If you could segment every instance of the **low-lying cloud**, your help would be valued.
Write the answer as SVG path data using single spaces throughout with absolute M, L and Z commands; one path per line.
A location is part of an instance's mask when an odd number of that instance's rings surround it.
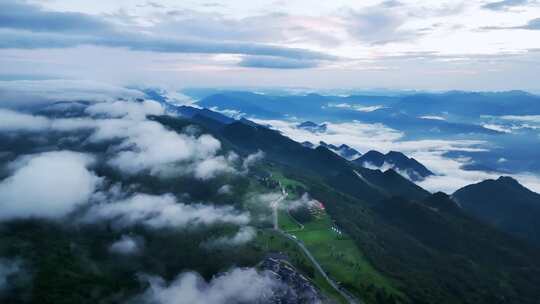
M 116 254 L 125 255 L 130 255 L 139 253 L 141 249 L 142 245 L 142 241 L 132 236 L 126 235 L 122 235 L 120 239 L 111 244 L 109 248 L 109 251 Z
M 234 235 L 230 236 L 223 236 L 218 238 L 212 239 L 204 243 L 203 247 L 207 248 L 211 248 L 232 247 L 242 245 L 254 239 L 256 235 L 256 230 L 252 227 L 248 226 L 244 226 L 239 229 Z
M 0 108 L 0 131 L 6 132 L 13 131 L 31 131 L 33 132 L 45 130 L 50 127 L 50 122 L 47 118 L 40 116 L 36 116 L 28 114 L 22 113 Z
M 216 224 L 233 224 L 241 226 L 249 224 L 250 218 L 248 213 L 239 211 L 230 206 L 218 206 L 197 203 L 191 204 L 185 204 L 180 202 L 171 194 L 158 195 L 140 194 L 136 194 L 128 198 L 118 201 L 97 203 L 91 206 L 81 220 L 87 223 L 93 223 L 99 221 L 109 221 L 117 228 L 121 229 L 140 225 L 155 229 L 166 228 L 191 228 L 201 226 L 206 226 Z
M 100 182 L 100 178 L 88 169 L 94 160 L 91 155 L 68 151 L 56 151 L 20 157 L 9 165 L 14 172 L 0 183 L 0 220 L 35 217 L 54 218 L 62 217 L 88 201 Z
M 129 99 L 138 98 L 143 98 L 144 94 L 139 91 L 93 81 L 73 80 L 56 79 L 54 80 L 31 80 L 9 81 L 0 81 L 0 93 L 1 107 L 12 108 L 25 108 L 45 105 L 61 101 L 77 101 L 82 100 L 92 102 L 114 101 L 119 98 Z
M 309 194 L 308 193 L 304 193 L 299 199 L 288 202 L 288 204 L 284 207 L 290 210 L 297 210 L 301 208 L 308 208 L 317 207 L 319 206 L 319 202 L 311 198 Z
M 382 109 L 386 108 L 387 107 L 381 105 L 365 106 L 358 105 L 345 103 L 329 103 L 327 106 L 331 108 L 343 108 L 352 109 L 356 111 L 363 112 L 373 112 Z
M 149 115 L 165 115 L 165 109 L 158 103 L 154 101 L 112 101 L 91 104 L 85 108 L 83 112 L 91 117 L 67 118 L 51 118 L 18 112 L 12 110 L 0 109 L 0 130 L 4 131 L 47 132 L 76 132 L 82 130 L 90 130 L 93 134 L 86 140 L 91 143 L 110 143 L 114 141 L 118 142 L 111 147 L 107 164 L 128 175 L 132 175 L 146 172 L 158 177 L 170 177 L 184 175 L 191 175 L 202 180 L 210 179 L 222 174 L 239 172 L 234 168 L 241 165 L 245 172 L 247 166 L 260 158 L 261 154 L 249 156 L 242 165 L 235 154 L 217 155 L 221 150 L 221 143 L 211 135 L 205 134 L 199 135 L 188 132 L 182 133 L 167 129 L 160 123 L 147 119 Z
M 346 144 L 362 153 L 371 150 L 375 150 L 385 153 L 389 151 L 400 151 L 419 161 L 435 174 L 418 183 L 422 187 L 432 192 L 439 191 L 450 193 L 466 185 L 479 182 L 485 179 L 496 178 L 501 174 L 490 172 L 465 170 L 463 166 L 470 163 L 470 159 L 453 159 L 445 156 L 445 153 L 450 151 L 479 152 L 488 151 L 488 142 L 481 140 L 445 140 L 441 139 L 403 140 L 405 134 L 381 124 L 370 124 L 357 121 L 342 123 L 323 122 L 327 125 L 327 132 L 312 132 L 296 127 L 297 122 L 290 121 L 251 119 L 260 124 L 271 126 L 297 142 L 309 141 L 313 143 L 323 142 L 336 145 Z M 535 192 L 540 192 L 540 177 L 530 173 L 520 173 L 518 174 L 508 174 Z M 537 121 L 538 117 L 531 114 L 531 116 L 510 116 L 501 117 L 501 119 L 523 121 L 533 123 Z M 397 172 L 406 177 L 406 172 Z
M 207 282 L 197 272 L 189 272 L 181 274 L 175 278 L 172 282 L 168 283 L 161 277 L 145 277 L 145 279 L 150 285 L 144 293 L 134 299 L 134 303 L 178 304 L 217 304 L 240 303 L 256 303 L 271 298 L 277 289 L 283 288 L 279 282 L 266 272 L 259 272 L 252 268 L 236 268 L 220 275 Z
M 422 152 L 416 152 L 413 156 L 436 174 L 427 178 L 417 183 L 422 187 L 433 192 L 438 191 L 442 191 L 450 194 L 462 187 L 488 179 L 496 179 L 502 175 L 500 173 L 480 171 L 476 170 L 464 170 L 463 166 L 470 163 L 470 159 L 464 158 L 459 158 L 455 159 L 444 157 L 442 152 L 433 152 L 426 151 Z M 536 192 L 540 193 L 540 177 L 529 173 L 519 173 L 515 174 L 508 174 L 516 179 L 526 187 Z

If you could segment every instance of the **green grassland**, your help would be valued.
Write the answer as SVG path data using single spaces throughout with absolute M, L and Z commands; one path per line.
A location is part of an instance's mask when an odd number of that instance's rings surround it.
M 303 242 L 330 276 L 352 292 L 361 297 L 365 296 L 364 290 L 372 288 L 382 289 L 387 293 L 400 295 L 398 291 L 393 288 L 388 281 L 373 268 L 366 260 L 354 243 L 354 241 L 344 234 L 339 234 L 331 230 L 332 223 L 329 216 L 325 215 L 310 222 L 304 224 L 304 229 L 301 230 L 295 229 L 289 232 Z M 291 225 L 287 223 L 293 219 L 285 219 L 279 224 L 285 223 L 281 229 L 290 229 Z M 282 215 L 289 216 L 285 211 Z

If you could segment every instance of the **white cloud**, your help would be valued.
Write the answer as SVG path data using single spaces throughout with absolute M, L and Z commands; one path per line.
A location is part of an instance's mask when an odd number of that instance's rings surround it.
M 381 151 L 390 150 L 394 142 L 402 137 L 403 133 L 380 124 L 368 124 L 357 121 L 342 123 L 323 122 L 328 126 L 326 132 L 320 132 L 314 133 L 300 128 L 296 128 L 296 123 L 287 121 L 275 120 L 269 120 L 251 119 L 262 125 L 270 125 L 292 139 L 299 142 L 308 141 L 315 143 L 322 141 L 339 146 L 344 143 L 361 152 L 374 149 Z
M 207 282 L 197 273 L 193 272 L 182 273 L 178 277 L 168 284 L 161 277 L 147 277 L 150 286 L 144 293 L 136 298 L 140 302 L 145 303 L 168 304 L 215 304 L 238 303 L 255 303 L 270 298 L 274 293 L 276 289 L 281 288 L 281 284 L 266 272 L 258 272 L 252 268 L 241 269 L 237 268 L 213 278 L 211 281 Z
M 310 197 L 308 193 L 304 193 L 299 199 L 292 201 L 288 202 L 286 206 L 283 206 L 290 210 L 294 210 L 307 207 L 308 208 L 316 206 L 320 205 L 319 204 L 316 200 L 314 200 Z
M 221 195 L 225 195 L 233 193 L 232 192 L 232 186 L 227 184 L 222 186 L 218 189 L 217 193 Z
M 220 174 L 237 172 L 234 166 L 237 160 L 231 153 L 225 157 L 217 155 L 221 148 L 221 142 L 209 135 L 184 134 L 169 130 L 159 123 L 146 119 L 146 115 L 157 115 L 164 114 L 163 106 L 153 101 L 138 102 L 126 101 L 94 103 L 85 109 L 86 113 L 95 117 L 52 119 L 42 116 L 35 116 L 9 110 L 0 110 L 0 118 L 6 118 L 0 124 L 0 130 L 43 132 L 57 131 L 70 132 L 86 129 L 94 131 L 88 140 L 95 143 L 116 140 L 121 142 L 113 146 L 110 151 L 114 153 L 107 163 L 127 174 L 137 174 L 148 169 L 149 174 L 165 177 L 192 174 L 203 180 L 213 178 Z M 255 160 L 254 155 L 248 158 L 250 163 Z
M 92 205 L 82 219 L 83 222 L 93 222 L 103 220 L 112 221 L 115 226 L 119 228 L 123 228 L 138 225 L 143 225 L 152 228 L 181 228 L 192 227 L 222 223 L 226 223 L 238 225 L 245 225 L 249 223 L 250 217 L 248 213 L 238 211 L 230 206 L 217 206 L 201 204 L 185 204 L 177 201 L 173 195 L 167 194 L 158 196 L 145 194 L 137 194 L 126 199 L 108 203 L 103 202 Z
M 539 122 L 540 124 L 540 115 L 504 115 L 500 117 L 508 120 L 517 120 L 531 122 Z
M 380 167 L 373 164 L 369 162 L 363 162 L 362 165 L 363 167 L 374 170 L 380 170 L 384 172 L 390 169 L 394 170 L 395 171 L 402 176 L 412 181 L 414 180 L 408 172 L 404 170 L 401 170 L 391 163 L 389 163 L 385 161 Z
M 217 107 L 211 107 L 210 110 L 220 113 L 227 116 L 238 120 L 245 116 L 246 116 L 246 114 L 242 112 L 237 110 L 227 109 L 221 109 Z
M 432 192 L 438 191 L 442 191 L 450 194 L 462 187 L 488 179 L 496 179 L 502 175 L 500 173 L 479 171 L 475 170 L 465 170 L 461 167 L 470 163 L 470 159 L 466 158 L 451 159 L 443 156 L 443 152 L 435 152 L 425 151 L 423 152 L 417 152 L 412 156 L 421 161 L 427 167 L 437 175 L 432 176 L 428 176 L 425 180 L 418 182 L 418 185 Z M 515 174 L 503 174 L 511 176 L 528 188 L 536 192 L 540 192 L 540 177 L 530 173 L 519 173 Z
M 463 170 L 462 166 L 471 161 L 467 159 L 453 159 L 443 156 L 447 151 L 479 152 L 488 151 L 488 142 L 481 140 L 438 140 L 434 139 L 418 140 L 403 140 L 404 134 L 381 124 L 369 124 L 356 121 L 345 123 L 338 123 L 324 122 L 327 126 L 327 132 L 314 133 L 296 127 L 296 122 L 276 120 L 265 120 L 255 119 L 254 121 L 263 125 L 270 125 L 292 139 L 299 142 L 308 141 L 315 143 L 322 141 L 330 144 L 339 145 L 344 143 L 361 152 L 375 150 L 385 153 L 392 150 L 402 152 L 413 157 L 424 165 L 435 174 L 418 183 L 422 187 L 430 191 L 440 191 L 451 193 L 464 186 L 472 183 L 476 183 L 489 178 L 498 178 L 497 174 L 488 172 Z M 540 177 L 530 173 L 511 174 L 510 175 L 534 191 L 540 191 Z M 397 172 L 406 177 L 406 172 Z M 527 117 L 530 122 L 536 118 Z
M 226 173 L 235 173 L 236 171 L 229 163 L 224 156 L 213 156 L 215 157 L 210 157 L 203 160 L 195 164 L 194 172 L 194 176 L 202 180 L 207 180 L 215 177 L 219 174 Z
M 138 253 L 141 250 L 140 245 L 140 241 L 135 238 L 131 236 L 126 235 L 122 235 L 121 239 L 118 240 L 111 244 L 109 248 L 109 251 L 113 253 L 125 255 L 129 255 Z
M 512 133 L 512 130 L 505 127 L 505 126 L 494 124 L 483 124 L 482 126 L 487 129 L 488 129 L 500 132 L 507 133 Z
M 269 192 L 271 193 L 256 194 L 252 199 L 252 201 L 265 207 L 266 207 L 270 208 L 273 202 L 274 202 L 279 199 L 282 195 L 282 193 L 278 192 Z
M 259 150 L 257 152 L 249 155 L 245 158 L 242 164 L 242 166 L 244 170 L 248 170 L 249 168 L 250 167 L 261 160 L 265 157 L 265 153 L 263 151 Z
M 347 108 L 355 110 L 361 112 L 372 112 L 377 110 L 386 108 L 387 107 L 381 105 L 367 106 L 363 106 L 355 104 L 341 103 L 336 104 L 332 103 L 330 103 L 326 106 L 330 107 L 339 108 Z
M 94 120 L 95 133 L 91 136 L 90 141 L 99 142 L 117 139 L 122 141 L 115 148 L 115 155 L 107 162 L 112 166 L 128 174 L 136 174 L 148 169 L 151 174 L 165 177 L 173 175 L 194 174 L 199 178 L 204 179 L 211 178 L 220 173 L 235 172 L 225 157 L 216 155 L 221 148 L 221 142 L 209 135 L 203 135 L 199 136 L 183 134 L 168 130 L 157 122 L 146 120 L 116 119 Z M 84 126 L 84 120 L 80 124 Z
M 41 131 L 45 130 L 50 126 L 50 122 L 47 118 L 13 111 L 0 108 L 0 131 Z
M 119 98 L 126 98 L 128 99 L 145 97 L 141 92 L 112 85 L 91 81 L 69 80 L 22 80 L 20 81 L 0 81 L 0 100 L 2 100 L 0 107 L 16 108 L 40 105 L 45 105 L 53 102 L 64 101 L 76 101 L 81 100 L 94 102 L 107 101 L 113 101 Z
M 371 150 L 375 150 L 386 153 L 393 150 L 408 153 L 419 151 L 486 151 L 482 147 L 487 142 L 476 140 L 420 140 L 408 141 L 402 140 L 405 135 L 404 133 L 386 126 L 380 123 L 372 124 L 356 121 L 341 123 L 324 122 L 327 126 L 327 131 L 314 133 L 296 127 L 296 122 L 277 120 L 271 120 L 251 119 L 262 125 L 269 125 L 280 131 L 285 135 L 298 142 L 309 141 L 313 143 L 317 143 L 321 141 L 338 146 L 342 144 L 346 144 L 360 152 L 365 152 Z
M 117 118 L 126 117 L 130 119 L 139 120 L 145 119 L 147 115 L 163 115 L 165 112 L 163 107 L 158 102 L 146 100 L 142 102 L 127 102 L 123 101 L 105 102 L 94 104 L 86 108 L 85 112 L 92 115 L 104 115 L 108 117 L 113 117 Z
M 244 226 L 239 229 L 232 237 L 225 236 L 214 239 L 204 243 L 203 247 L 209 248 L 222 247 L 228 247 L 242 245 L 252 240 L 256 235 L 256 230 L 252 227 L 248 226 Z
M 442 121 L 446 120 L 446 118 L 441 116 L 431 115 L 426 115 L 424 116 L 423 116 L 418 117 L 422 119 L 435 120 L 444 120 Z
M 67 151 L 57 151 L 21 157 L 11 164 L 14 171 L 12 175 L 3 180 L 0 184 L 0 219 L 5 219 L 36 217 L 58 218 L 71 212 L 78 206 L 87 202 L 101 180 L 92 172 L 87 169 L 93 162 L 93 156 L 85 154 Z

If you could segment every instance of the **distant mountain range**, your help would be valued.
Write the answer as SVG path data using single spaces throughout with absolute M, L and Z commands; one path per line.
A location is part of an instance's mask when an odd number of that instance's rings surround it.
M 297 128 L 306 130 L 314 133 L 321 132 L 321 133 L 326 132 L 327 128 L 327 125 L 325 124 L 317 124 L 311 121 L 306 121 L 301 123 L 296 126 Z
M 523 239 L 540 246 L 540 194 L 531 191 L 511 177 L 501 177 L 496 180 L 486 180 L 476 184 L 466 186 L 456 191 L 452 196 L 466 212 L 481 220 L 510 234 Z
M 334 118 L 342 120 L 347 119 L 360 119 L 367 122 L 380 122 L 397 129 L 407 128 L 419 133 L 437 132 L 441 135 L 473 133 L 486 134 L 502 134 L 503 132 L 487 128 L 477 123 L 471 123 L 471 118 L 477 118 L 481 115 L 540 115 L 540 97 L 521 91 L 495 92 L 473 92 L 451 91 L 443 93 L 420 93 L 386 96 L 361 95 L 341 96 L 325 96 L 313 93 L 304 95 L 271 95 L 240 91 L 220 91 L 215 94 L 207 95 L 195 95 L 202 98 L 196 103 L 202 107 L 234 110 L 261 118 L 284 118 L 288 115 L 310 119 L 323 119 Z
M 361 156 L 361 153 L 359 152 L 355 149 L 345 144 L 340 144 L 342 145 L 338 146 L 332 144 L 328 144 L 323 141 L 319 141 L 319 145 L 328 149 L 336 153 L 342 157 L 348 160 L 352 160 L 357 158 Z
M 414 181 L 419 181 L 425 179 L 425 178 L 434 174 L 422 164 L 413 158 L 409 158 L 401 152 L 391 151 L 385 154 L 381 153 L 377 151 L 371 150 L 360 157 L 351 161 L 354 163 L 361 166 L 371 168 L 382 168 L 389 167 L 407 176 Z

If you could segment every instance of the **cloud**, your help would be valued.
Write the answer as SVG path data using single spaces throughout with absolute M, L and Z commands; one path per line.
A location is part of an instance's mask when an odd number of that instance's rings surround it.
M 83 33 L 110 30 L 110 24 L 96 17 L 85 14 L 73 12 L 58 12 L 46 11 L 39 7 L 22 1 L 4 1 L 0 3 L 0 28 L 4 28 L 28 30 L 42 32 L 48 31 L 55 32 L 72 32 Z
M 146 100 L 142 102 L 126 102 L 122 101 L 97 103 L 86 108 L 85 112 L 94 116 L 103 116 L 117 118 L 122 118 L 124 117 L 135 120 L 143 120 L 149 115 L 161 115 L 165 114 L 165 110 L 158 102 Z
M 203 244 L 203 247 L 211 249 L 218 247 L 230 247 L 242 245 L 252 240 L 256 235 L 256 230 L 252 227 L 246 226 L 240 228 L 232 237 L 226 236 L 221 237 L 214 239 L 208 241 Z
M 280 282 L 276 280 L 267 272 L 259 272 L 252 268 L 236 268 L 213 278 L 211 281 L 207 282 L 197 273 L 193 272 L 189 272 L 181 274 L 168 284 L 161 277 L 145 277 L 150 285 L 146 291 L 141 295 L 135 298 L 135 303 L 178 304 L 215 304 L 238 303 L 256 303 L 271 298 L 277 289 L 283 288 L 280 284 Z
M 502 11 L 507 10 L 514 7 L 523 6 L 531 2 L 532 1 L 526 0 L 504 0 L 500 1 L 497 1 L 488 3 L 483 5 L 482 8 L 489 9 L 489 10 Z
M 444 152 L 424 151 L 418 151 L 412 154 L 414 158 L 419 160 L 435 174 L 434 176 L 429 176 L 417 183 L 422 187 L 432 192 L 438 191 L 442 191 L 450 194 L 462 187 L 488 179 L 496 179 L 502 175 L 500 173 L 471 170 L 464 170 L 463 166 L 472 162 L 467 158 L 461 158 L 451 159 L 443 156 Z M 540 177 L 530 173 L 519 173 L 515 174 L 505 174 L 513 177 L 521 183 L 533 191 L 540 192 Z
M 141 225 L 156 229 L 163 228 L 188 228 L 200 226 L 206 226 L 214 224 L 226 224 L 245 225 L 249 223 L 250 217 L 248 213 L 240 212 L 229 206 L 218 206 L 199 204 L 185 204 L 177 201 L 173 195 L 169 194 L 160 195 L 136 194 L 126 199 L 109 203 L 103 202 L 92 205 L 85 214 L 82 219 L 83 222 L 92 223 L 98 221 L 110 221 L 118 228 L 123 228 Z
M 19 108 L 30 107 L 38 105 L 45 105 L 60 101 L 105 101 L 113 101 L 119 98 L 131 99 L 144 97 L 143 93 L 138 91 L 107 84 L 91 81 L 67 80 L 31 80 L 9 81 L 0 81 L 0 98 L 1 102 L 0 107 L 9 108 Z
M 270 208 L 273 202 L 274 202 L 284 195 L 280 192 L 271 192 L 269 193 L 265 193 L 259 194 L 261 193 L 256 194 L 252 199 L 252 201 L 265 207 L 266 207 Z
M 500 118 L 507 120 L 511 120 L 527 122 L 536 123 L 540 123 L 540 115 L 504 115 Z
M 22 267 L 22 264 L 20 260 L 16 259 L 10 259 L 0 258 L 0 291 L 2 291 L 9 288 L 9 277 L 16 274 L 21 271 Z
M 381 124 L 370 124 L 357 121 L 342 123 L 323 122 L 327 125 L 327 131 L 314 133 L 296 127 L 297 123 L 292 121 L 251 119 L 260 124 L 271 126 L 297 142 L 309 141 L 316 144 L 320 141 L 339 146 L 344 143 L 361 152 L 375 150 L 385 153 L 389 151 L 400 151 L 409 155 L 419 161 L 437 175 L 430 176 L 417 184 L 431 192 L 440 191 L 451 193 L 466 185 L 479 182 L 489 178 L 498 178 L 498 174 L 486 172 L 465 170 L 461 168 L 471 161 L 467 159 L 454 159 L 443 156 L 447 151 L 481 152 L 488 150 L 488 142 L 481 140 L 436 140 L 432 139 L 420 140 L 404 140 L 405 134 Z M 523 173 L 510 175 L 534 191 L 540 191 L 540 177 L 529 173 Z M 507 119 L 521 119 L 530 122 L 536 121 L 537 116 L 512 116 Z M 407 177 L 406 172 L 397 172 Z
M 92 117 L 53 119 L 0 109 L 0 118 L 6 118 L 0 122 L 0 130 L 15 131 L 49 132 L 53 131 L 70 132 L 81 130 L 91 130 L 93 134 L 86 140 L 91 143 L 116 142 L 109 147 L 107 164 L 127 174 L 132 175 L 148 172 L 149 174 L 165 178 L 183 175 L 192 175 L 202 180 L 210 179 L 222 174 L 235 174 L 239 172 L 234 167 L 239 165 L 238 157 L 230 153 L 224 156 L 218 154 L 221 149 L 221 142 L 210 135 L 205 134 L 201 135 L 180 133 L 167 129 L 158 122 L 146 119 L 146 115 L 160 115 L 165 114 L 163 107 L 155 101 L 136 102 L 132 101 L 108 101 L 89 105 L 82 111 Z
M 244 170 L 247 170 L 256 163 L 260 161 L 265 157 L 265 153 L 263 151 L 259 150 L 255 153 L 253 153 L 247 156 L 243 161 L 242 166 Z
M 214 177 L 217 173 L 225 173 L 234 171 L 225 157 L 215 155 L 221 148 L 221 142 L 209 135 L 202 135 L 198 137 L 182 134 L 167 130 L 160 124 L 152 121 L 106 120 L 97 123 L 97 129 L 90 140 L 96 142 L 105 141 L 113 139 L 121 139 L 122 141 L 116 148 L 116 154 L 107 162 L 112 166 L 128 174 L 137 174 L 148 169 L 151 174 L 163 177 L 194 173 L 198 178 L 207 179 Z
M 239 64 L 240 66 L 245 67 L 258 68 L 281 69 L 301 69 L 314 68 L 319 66 L 320 62 L 315 60 L 310 59 L 306 60 L 302 59 L 297 59 L 283 58 L 272 56 L 243 56 Z
M 321 141 L 339 146 L 344 143 L 360 151 L 367 151 L 373 149 L 381 151 L 391 150 L 395 142 L 403 137 L 403 133 L 388 127 L 382 124 L 370 124 L 356 121 L 340 123 L 324 122 L 327 126 L 326 132 L 319 132 L 315 133 L 296 127 L 296 122 L 277 120 L 269 120 L 251 119 L 262 125 L 270 125 L 292 139 L 298 142 L 309 141 L 313 143 L 317 143 Z
M 221 195 L 227 195 L 232 193 L 232 186 L 227 184 L 222 186 L 218 189 L 217 193 Z
M 221 142 L 209 135 L 201 135 L 197 137 L 193 135 L 181 134 L 166 129 L 159 123 L 152 121 L 146 120 L 146 115 L 151 114 L 156 115 L 163 114 L 163 108 L 155 102 L 147 101 L 142 103 L 120 102 L 104 103 L 93 105 L 87 108 L 86 112 L 96 115 L 119 117 L 123 119 L 113 119 L 93 120 L 96 130 L 90 138 L 91 142 L 100 142 L 117 139 L 122 142 L 114 148 L 114 156 L 108 160 L 108 164 L 128 174 L 137 174 L 148 169 L 151 174 L 165 177 L 186 174 L 192 174 L 196 177 L 204 180 L 212 178 L 219 174 L 235 172 L 230 159 L 216 154 L 221 148 Z M 85 125 L 84 121 L 74 121 L 75 124 Z
M 540 18 L 536 18 L 530 20 L 526 23 L 522 25 L 512 26 L 491 26 L 481 27 L 482 30 L 507 30 L 512 29 L 533 30 L 540 30 Z
M 377 110 L 387 108 L 384 106 L 380 105 L 368 106 L 364 106 L 352 104 L 344 103 L 330 103 L 326 106 L 333 108 L 331 107 L 338 108 L 347 108 L 355 110 L 361 112 L 373 112 Z
M 505 127 L 505 126 L 494 124 L 483 124 L 482 127 L 492 130 L 504 133 L 512 133 L 512 130 Z
M 114 119 L 72 119 L 58 120 L 53 123 L 53 129 L 60 130 L 75 130 L 81 128 L 95 128 L 94 134 L 89 138 L 89 142 L 101 142 L 113 140 L 120 140 L 119 144 L 114 146 L 112 150 L 114 152 L 107 163 L 127 174 L 137 174 L 147 170 L 153 175 L 165 177 L 192 174 L 196 177 L 203 180 L 212 178 L 219 174 L 230 173 L 235 173 L 234 158 L 216 155 L 221 148 L 221 143 L 213 137 L 205 134 L 198 136 L 178 133 L 167 129 L 158 122 L 147 120 L 146 115 L 159 115 L 164 114 L 163 107 L 154 101 L 136 102 L 117 101 L 110 103 L 101 103 L 89 106 L 85 112 L 98 117 L 121 117 Z
M 77 207 L 87 202 L 100 182 L 100 178 L 87 168 L 95 161 L 91 155 L 67 151 L 56 151 L 20 157 L 10 165 L 14 172 L 0 183 L 0 220 L 6 220 L 20 218 L 38 217 L 49 218 L 59 218 L 71 212 Z
M 110 252 L 123 255 L 128 255 L 137 254 L 141 249 L 141 243 L 142 241 L 134 237 L 127 235 L 122 235 L 121 238 L 110 245 L 109 250 Z
M 219 174 L 228 173 L 236 173 L 236 170 L 232 167 L 227 159 L 223 156 L 216 156 L 214 157 L 210 157 L 205 159 L 200 162 L 196 163 L 194 169 L 194 176 L 202 180 L 207 180 L 215 177 Z
M 319 206 L 319 202 L 311 198 L 308 193 L 304 193 L 299 199 L 289 202 L 288 203 L 285 207 L 290 210 L 296 210 L 302 208 L 306 208 L 317 207 Z
M 309 141 L 313 143 L 317 143 L 321 141 L 338 146 L 342 144 L 346 144 L 360 152 L 365 152 L 371 150 L 375 150 L 385 153 L 393 150 L 408 153 L 419 151 L 462 151 L 477 152 L 486 151 L 486 142 L 481 140 L 438 140 L 434 139 L 418 140 L 404 140 L 405 133 L 398 131 L 380 123 L 365 123 L 360 121 L 344 122 L 337 123 L 331 122 L 323 122 L 327 127 L 327 131 L 314 133 L 295 126 L 299 123 L 292 121 L 252 119 L 254 121 L 262 125 L 268 125 L 294 140 L 298 142 Z
M 36 49 L 41 48 L 65 48 L 89 45 L 116 48 L 125 48 L 137 51 L 168 53 L 236 54 L 280 57 L 299 60 L 334 60 L 333 56 L 306 49 L 277 46 L 271 44 L 250 42 L 255 39 L 247 39 L 241 34 L 250 31 L 240 27 L 246 22 L 241 22 L 237 25 L 229 26 L 232 22 L 224 20 L 213 22 L 216 18 L 197 18 L 198 14 L 190 10 L 190 18 L 181 20 L 182 14 L 175 14 L 172 22 L 169 16 L 162 16 L 161 22 L 154 21 L 151 26 L 139 27 L 136 22 L 127 26 L 122 26 L 121 22 L 112 23 L 101 17 L 79 13 L 52 11 L 45 10 L 37 6 L 22 2 L 13 2 L 0 4 L 0 48 Z M 255 18 L 251 24 L 257 24 Z M 218 33 L 217 38 L 211 35 Z M 226 38 L 232 34 L 232 39 Z
M 188 9 L 175 11 L 173 16 L 163 16 L 161 23 L 157 25 L 157 31 L 190 37 L 203 37 L 213 40 L 246 41 L 259 41 L 269 43 L 279 43 L 285 45 L 297 42 L 307 42 L 325 46 L 336 46 L 342 42 L 336 36 L 339 23 L 332 19 L 325 16 L 317 16 L 297 15 L 280 12 L 274 12 L 240 18 L 228 17 L 217 12 L 206 13 Z
M 35 116 L 31 115 L 3 109 L 0 108 L 0 130 L 5 132 L 10 131 L 41 131 L 46 129 L 50 126 L 50 122 L 47 118 L 39 116 Z
M 238 120 L 247 115 L 246 114 L 237 110 L 227 109 L 221 109 L 217 107 L 211 107 L 210 110 L 223 114 L 227 116 Z
M 380 170 L 384 172 L 391 169 L 393 170 L 402 176 L 412 181 L 414 181 L 417 179 L 412 178 L 411 174 L 409 174 L 409 171 L 405 170 L 401 170 L 394 165 L 396 164 L 386 162 L 386 161 L 380 166 L 376 166 L 376 165 L 370 162 L 365 161 L 362 164 L 363 167 L 374 170 Z M 414 170 L 410 170 L 413 171 L 410 173 L 415 174 Z
M 426 115 L 418 117 L 422 119 L 434 120 L 438 120 L 445 121 L 446 119 L 445 117 L 433 115 Z
M 405 29 L 404 25 L 407 19 L 406 15 L 402 13 L 403 9 L 396 10 L 395 8 L 384 6 L 379 6 L 369 7 L 359 10 L 349 10 L 345 19 L 347 23 L 347 29 L 351 36 L 361 41 L 373 44 L 386 44 L 392 42 L 396 42 L 415 39 L 420 35 L 420 32 L 410 29 Z

